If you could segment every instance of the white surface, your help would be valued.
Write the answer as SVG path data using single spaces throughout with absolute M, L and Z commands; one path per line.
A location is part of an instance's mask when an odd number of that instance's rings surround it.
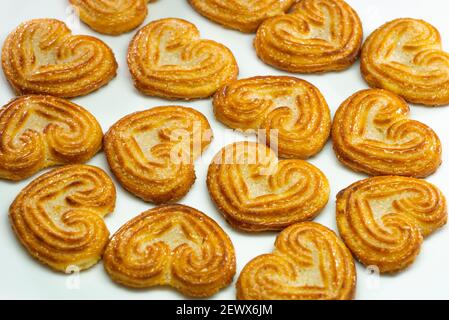
M 213 127 L 215 139 L 203 158 L 196 163 L 197 182 L 181 203 L 192 206 L 206 213 L 218 222 L 232 238 L 237 253 L 237 273 L 234 281 L 247 261 L 260 254 L 271 252 L 276 234 L 266 233 L 257 235 L 240 233 L 228 226 L 209 198 L 205 181 L 208 164 L 212 156 L 225 145 L 246 138 L 236 133 L 229 133 L 224 126 L 214 119 L 210 100 L 174 103 L 141 95 L 133 88 L 126 62 L 126 50 L 134 32 L 116 37 L 102 36 L 82 24 L 73 33 L 78 34 L 89 34 L 100 38 L 113 48 L 119 64 L 119 74 L 109 85 L 90 95 L 72 100 L 91 111 L 97 118 L 105 131 L 121 117 L 132 112 L 162 105 L 178 104 L 195 108 L 206 115 Z M 21 246 L 10 228 L 7 216 L 9 205 L 24 186 L 33 179 L 18 183 L 0 182 L 0 298 L 103 299 L 178 299 L 184 297 L 170 288 L 157 288 L 139 291 L 127 289 L 114 284 L 104 272 L 102 262 L 79 276 L 80 289 L 69 289 L 74 279 L 62 274 L 55 273 L 33 260 Z M 421 254 L 411 268 L 397 275 L 376 277 L 370 276 L 362 265 L 357 264 L 358 280 L 356 298 L 361 299 L 449 299 L 449 229 L 445 228 L 424 241 Z M 279 75 L 288 73 L 278 71 L 264 64 L 257 58 L 252 46 L 253 34 L 248 35 L 222 28 L 199 15 L 188 5 L 187 0 L 160 0 L 154 4 L 149 4 L 149 14 L 145 23 L 165 17 L 179 17 L 195 23 L 203 36 L 224 43 L 233 51 L 240 66 L 240 78 L 259 75 Z M 398 17 L 422 18 L 431 23 L 442 33 L 443 44 L 449 49 L 449 20 L 447 16 L 449 1 L 442 0 L 347 0 L 360 15 L 366 36 L 383 23 Z M 2 0 L 0 6 L 0 42 L 3 43 L 8 33 L 22 22 L 34 18 L 55 18 L 67 21 L 69 0 Z M 310 161 L 325 172 L 330 181 L 332 190 L 329 204 L 316 221 L 336 230 L 335 213 L 335 197 L 339 190 L 364 177 L 341 166 L 336 159 L 329 142 L 324 151 Z M 357 62 L 352 68 L 344 72 L 313 76 L 296 75 L 315 84 L 322 92 L 334 113 L 342 101 L 355 92 L 367 87 L 359 72 L 359 65 Z M 105 220 L 112 234 L 128 220 L 153 206 L 139 200 L 125 191 L 117 184 L 118 193 L 116 211 Z M 449 107 L 431 108 L 412 106 L 411 117 L 430 125 L 441 138 L 445 150 L 449 148 L 449 136 L 447 132 L 447 122 L 449 118 Z M 444 152 L 444 164 L 437 173 L 428 179 L 437 185 L 449 196 L 449 162 Z M 0 106 L 5 104 L 14 96 L 1 71 L 0 76 Z M 213 297 L 217 299 L 235 299 L 235 288 L 233 284 Z M 89 163 L 103 168 L 110 172 L 103 154 L 99 154 Z

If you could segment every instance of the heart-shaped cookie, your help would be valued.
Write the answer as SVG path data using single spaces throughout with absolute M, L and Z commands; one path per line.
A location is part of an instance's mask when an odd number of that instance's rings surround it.
M 370 89 L 358 92 L 349 98 L 339 107 L 334 118 L 332 133 L 335 153 L 340 161 L 345 165 L 354 170 L 372 175 L 396 175 L 416 177 L 425 177 L 435 172 L 441 164 L 441 158 L 442 150 L 439 138 L 431 128 L 420 122 L 408 119 L 409 108 L 405 101 L 391 92 L 379 89 Z
M 341 240 L 336 236 L 334 232 L 319 224 L 312 222 L 306 222 L 293 225 L 282 231 L 277 238 L 273 253 L 259 256 L 248 263 L 242 271 L 237 283 L 237 298 L 243 300 L 348 300 L 354 298 L 356 282 L 356 271 L 351 253 Z
M 80 19 L 95 31 L 105 34 L 114 35 L 118 35 L 132 30 L 138 27 L 145 19 L 148 13 L 147 4 L 149 2 L 153 2 L 156 0 L 69 0 L 70 2 L 79 12 Z
M 50 96 L 30 95 L 14 99 L 0 110 L 0 179 L 19 180 L 24 179 L 47 167 L 62 164 L 86 162 L 96 154 L 101 148 L 103 135 L 101 127 L 93 115 L 83 108 L 66 100 Z
M 116 193 L 114 184 L 104 171 L 95 167 L 84 165 L 68 165 L 49 172 L 36 179 L 23 189 L 12 204 L 9 211 L 9 216 L 12 227 L 20 241 L 34 258 L 58 271 L 67 272 L 76 267 L 82 270 L 93 266 L 101 257 L 109 238 L 109 232 L 102 217 L 113 211 L 115 205 Z
M 329 108 L 324 98 L 318 89 L 308 82 L 292 77 L 283 77 L 267 76 L 250 78 L 235 81 L 219 90 L 214 97 L 214 112 L 217 119 L 232 128 L 245 130 L 252 129 L 258 129 L 259 137 L 268 145 L 275 142 L 280 157 L 306 159 L 318 153 L 324 146 L 330 135 L 331 120 Z M 270 141 L 275 137 L 278 141 Z
M 194 9 L 207 18 L 220 24 L 226 27 L 239 30 L 243 32 L 255 32 L 259 26 L 265 19 L 285 13 L 293 4 L 297 0 L 254 0 L 250 1 L 246 0 L 188 0 Z
M 327 178 L 318 168 L 302 160 L 278 160 L 273 150 L 261 144 L 249 142 L 240 142 L 226 146 L 215 157 L 209 167 L 207 179 L 207 185 L 211 197 L 228 222 L 234 227 L 251 232 L 271 230 L 280 230 L 295 223 L 313 219 L 327 204 L 329 196 L 329 186 Z
M 113 52 L 105 43 L 96 38 L 88 36 L 74 36 L 63 22 L 53 19 L 35 19 L 22 24 L 8 36 L 3 47 L 2 56 L 2 62 L 3 70 L 7 79 L 18 95 L 29 94 L 47 94 L 59 97 L 70 98 L 88 94 L 107 84 L 116 75 L 117 65 Z
M 171 99 L 186 99 L 205 98 L 210 96 L 221 87 L 236 78 L 238 74 L 238 67 L 232 52 L 223 45 L 214 41 L 200 39 L 198 29 L 191 23 L 181 19 L 169 18 L 152 22 L 140 30 L 131 41 L 128 52 L 128 65 L 136 88 L 146 95 L 155 96 Z
M 385 177 L 376 177 L 357 182 L 339 193 L 337 197 L 337 222 L 340 234 L 348 247 L 361 262 L 368 266 L 376 266 L 382 272 L 395 272 L 405 268 L 411 264 L 419 253 L 423 239 L 447 223 L 447 208 L 445 198 L 439 189 L 426 181 L 413 178 L 393 176 Z
M 194 160 L 201 155 L 212 139 L 212 132 L 206 117 L 194 109 L 176 106 L 168 106 L 166 107 L 156 107 L 145 111 L 134 113 L 123 118 L 111 127 L 104 138 L 104 148 L 108 162 L 114 174 L 125 189 L 146 201 L 157 203 L 173 202 L 183 197 L 195 181 Z
M 302 0 L 293 7 L 290 13 L 265 20 L 258 28 L 254 44 L 258 56 L 264 62 L 277 68 L 291 72 L 306 73 L 313 73 L 335 71 L 346 69 L 352 65 L 359 55 L 363 36 L 362 24 L 356 12 L 343 0 Z
M 361 58 L 361 70 L 364 77 L 370 86 L 389 90 L 403 97 L 409 102 L 431 106 L 449 104 L 449 54 L 442 50 L 441 38 L 438 30 L 425 21 L 407 18 L 408 19 L 399 19 L 386 23 L 370 35 L 363 46 Z
M 235 273 L 236 266 L 234 248 L 230 239 L 217 223 L 204 214 L 190 207 L 179 205 L 170 205 L 155 208 L 145 212 L 128 222 L 115 233 L 108 245 L 103 258 L 106 271 L 113 280 L 125 286 L 140 288 L 168 285 L 177 289 L 185 295 L 199 297 L 207 297 L 214 294 L 231 283 Z

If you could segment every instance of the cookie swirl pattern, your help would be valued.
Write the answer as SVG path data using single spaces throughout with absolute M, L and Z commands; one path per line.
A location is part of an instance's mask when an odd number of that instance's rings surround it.
M 394 176 L 372 178 L 357 182 L 339 193 L 337 197 L 337 222 L 339 231 L 346 244 L 356 257 L 364 264 L 368 266 L 377 266 L 381 272 L 394 272 L 399 271 L 412 264 L 419 252 L 424 238 L 429 235 L 447 223 L 447 207 L 445 198 L 439 189 L 426 181 L 413 178 Z
M 441 37 L 437 29 L 425 21 L 407 18 L 394 20 L 383 25 L 369 36 L 363 47 L 361 59 L 361 70 L 364 77 L 370 86 L 389 90 L 403 97 L 409 102 L 431 106 L 445 105 L 449 103 L 449 54 L 442 50 Z
M 96 154 L 101 148 L 103 134 L 99 123 L 88 111 L 77 105 L 68 101 L 50 96 L 31 95 L 17 98 L 13 100 L 1 109 L 0 114 L 0 179 L 21 180 L 29 177 L 44 168 L 55 165 L 86 162 Z
M 25 187 L 12 204 L 9 211 L 10 222 L 19 240 L 34 258 L 58 271 L 67 272 L 69 267 L 76 266 L 82 270 L 93 266 L 100 259 L 109 238 L 109 232 L 104 222 L 103 217 L 114 210 L 116 194 L 115 188 L 110 178 L 101 169 L 85 165 L 68 165 L 49 172 L 38 178 Z
M 359 55 L 363 36 L 362 24 L 356 12 L 345 2 L 341 0 L 302 0 L 294 6 L 290 13 L 265 20 L 258 29 L 254 43 L 257 54 L 262 61 L 277 68 L 291 72 L 306 73 L 316 73 L 341 70 L 346 69 L 352 65 Z
M 80 19 L 94 30 L 103 34 L 118 35 L 132 30 L 138 27 L 145 19 L 148 13 L 147 3 L 156 1 L 154 0 L 70 0 L 70 3 L 79 10 Z
M 207 178 L 207 184 L 211 198 L 230 224 L 235 227 L 250 232 L 273 230 L 281 230 L 292 224 L 312 219 L 320 213 L 327 203 L 329 195 L 329 185 L 326 177 L 318 168 L 302 160 L 278 160 L 274 152 L 264 145 L 250 142 L 239 142 L 223 148 L 214 158 L 209 168 Z
M 435 132 L 428 126 L 420 122 L 408 119 L 409 108 L 403 99 L 388 91 L 377 89 L 371 89 L 358 92 L 346 100 L 339 108 L 334 118 L 332 134 L 334 149 L 339 160 L 351 169 L 373 175 L 396 175 L 416 177 L 425 177 L 435 172 L 440 167 L 442 150 L 441 143 Z
M 114 174 L 125 189 L 146 201 L 157 203 L 173 202 L 183 197 L 195 181 L 194 160 L 201 155 L 212 139 L 212 132 L 209 124 L 204 115 L 190 108 L 174 106 L 158 107 L 126 116 L 111 127 L 105 136 L 104 147 L 108 162 Z
M 248 263 L 242 271 L 237 283 L 237 298 L 243 300 L 348 300 L 354 298 L 356 281 L 356 271 L 351 253 L 341 240 L 336 236 L 334 232 L 319 224 L 312 222 L 306 222 L 293 225 L 281 232 L 276 240 L 274 253 L 259 256 Z
M 155 208 L 145 212 L 125 224 L 112 238 L 104 254 L 104 265 L 107 272 L 114 281 L 126 286 L 138 288 L 146 288 L 156 286 L 168 285 L 189 296 L 206 297 L 214 294 L 231 283 L 234 275 L 236 266 L 234 249 L 230 239 L 217 223 L 204 214 L 190 207 L 179 205 L 169 205 Z
M 211 40 L 202 40 L 195 25 L 187 21 L 173 18 L 169 18 L 152 22 L 141 29 L 131 41 L 128 52 L 128 65 L 136 88 L 146 95 L 155 96 L 171 99 L 192 99 L 209 97 L 222 86 L 235 79 L 238 74 L 238 67 L 232 52 L 223 45 Z
M 261 137 L 270 146 L 272 135 L 277 138 L 277 148 L 280 157 L 306 159 L 321 151 L 330 135 L 331 120 L 329 108 L 324 98 L 318 89 L 306 81 L 292 77 L 283 77 L 267 76 L 238 80 L 222 88 L 215 94 L 213 104 L 216 118 L 231 128 L 247 130 L 252 129 L 260 131 Z
M 3 70 L 7 79 L 18 95 L 29 94 L 46 94 L 59 97 L 70 98 L 88 94 L 107 84 L 116 75 L 117 65 L 113 52 L 105 43 L 95 37 L 72 35 L 68 27 L 61 21 L 53 19 L 35 19 L 22 24 L 7 37 L 2 50 L 2 62 Z
M 293 4 L 296 0 L 255 0 L 251 1 L 245 0 L 189 0 L 189 3 L 201 14 L 209 19 L 229 28 L 236 29 L 241 31 L 250 33 L 256 31 L 258 27 L 265 19 L 285 13 Z

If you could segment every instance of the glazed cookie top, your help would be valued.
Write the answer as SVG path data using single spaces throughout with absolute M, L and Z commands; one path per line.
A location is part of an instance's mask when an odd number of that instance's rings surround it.
M 343 70 L 351 66 L 359 55 L 363 36 L 362 24 L 356 12 L 343 0 L 300 0 L 288 14 L 278 16 L 265 20 L 258 29 L 254 43 L 257 54 L 264 62 L 277 68 L 291 72 L 304 73 L 313 73 Z
M 101 148 L 103 133 L 101 128 L 95 117 L 85 109 L 66 100 L 50 96 L 36 95 L 30 95 L 16 98 L 3 107 L 0 111 L 0 178 L 12 180 L 22 180 L 49 166 L 64 164 L 85 162 L 92 158 Z
M 237 299 L 246 300 L 348 300 L 354 298 L 356 281 L 356 272 L 354 263 L 351 253 L 340 239 L 336 236 L 334 232 L 319 224 L 312 222 L 306 222 L 293 225 L 281 232 L 276 239 L 274 251 L 270 254 L 264 254 L 253 259 L 243 268 L 237 283 Z
M 332 137 L 335 152 L 339 160 L 351 169 L 372 175 L 396 175 L 416 177 L 425 177 L 435 172 L 440 166 L 442 159 L 442 149 L 440 140 L 434 131 L 425 124 L 408 118 L 409 108 L 403 99 L 388 91 L 377 89 L 370 89 L 358 92 L 349 98 L 340 106 L 335 115 L 333 124 Z
M 232 282 L 236 267 L 234 248 L 230 239 L 217 223 L 204 214 L 190 207 L 179 205 L 169 205 L 155 208 L 145 212 L 128 222 L 117 231 L 108 245 L 103 258 L 106 270 L 113 280 L 127 286 L 139 288 L 166 285 L 172 286 L 187 296 L 204 297 L 211 296 Z
M 102 41 L 94 37 L 82 35 L 73 35 L 64 22 L 53 19 L 36 19 L 23 23 L 8 36 L 4 44 L 2 54 L 2 62 L 3 70 L 7 79 L 18 95 L 29 94 L 45 94 L 67 98 L 71 98 L 88 94 L 105 85 L 116 76 L 117 64 L 112 50 Z
M 266 19 L 275 16 L 285 13 L 293 4 L 297 0 L 255 0 L 251 1 L 245 0 L 189 0 L 189 3 L 201 14 L 209 19 L 218 23 L 226 27 L 239 30 L 243 32 L 255 32 L 260 24 Z
M 199 30 L 191 23 L 182 19 L 168 18 L 151 22 L 137 33 L 130 44 L 128 52 L 128 65 L 136 88 L 146 95 L 162 97 L 168 99 L 192 99 L 209 97 L 222 86 L 235 79 L 238 74 L 238 67 L 235 59 L 231 51 L 223 45 L 214 41 L 200 39 Z
M 72 268 L 87 269 L 96 263 L 101 257 L 109 238 L 109 232 L 104 222 L 103 217 L 113 211 L 115 206 L 116 192 L 114 184 L 107 174 L 99 168 L 85 165 L 67 165 L 53 170 L 32 181 L 29 185 L 22 190 L 10 207 L 9 216 L 12 227 L 20 241 L 23 245 L 34 258 L 58 271 L 65 272 L 70 272 Z
M 364 77 L 370 86 L 389 90 L 401 96 L 409 102 L 431 106 L 444 105 L 449 104 L 449 54 L 443 51 L 440 34 L 437 29 L 425 21 L 407 18 L 394 20 L 383 25 L 369 36 L 363 47 L 361 59 L 361 69 Z

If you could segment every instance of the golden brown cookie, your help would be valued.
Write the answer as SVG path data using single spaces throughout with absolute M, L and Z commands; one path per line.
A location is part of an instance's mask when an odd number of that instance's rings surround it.
M 346 300 L 353 299 L 355 293 L 356 279 L 356 271 L 351 253 L 341 240 L 329 229 L 317 223 L 311 222 L 306 222 L 293 225 L 282 231 L 276 239 L 274 252 L 270 254 L 266 254 L 256 257 L 245 266 L 241 273 L 237 283 L 237 299 L 244 300 Z
M 70 98 L 88 94 L 107 84 L 116 75 L 117 65 L 113 52 L 105 43 L 96 38 L 88 36 L 74 36 L 65 24 L 61 21 L 53 19 L 35 19 L 22 24 L 9 35 L 4 44 L 2 54 L 2 64 L 5 75 L 10 84 L 18 95 L 29 94 L 47 94 L 60 97 Z
M 357 58 L 359 54 L 363 36 L 362 24 L 357 14 L 348 4 L 341 0 L 302 0 L 292 8 L 290 13 L 265 20 L 258 29 L 254 43 L 258 57 L 268 64 L 282 70 L 301 73 L 316 73 L 341 70 L 349 68 Z
M 235 254 L 233 244 L 227 235 L 216 222 L 198 210 L 182 205 L 167 205 L 154 208 L 145 212 L 128 222 L 115 233 L 108 245 L 103 258 L 106 271 L 113 280 L 128 287 L 141 288 L 168 285 L 189 296 L 200 297 L 207 297 L 214 294 L 231 283 L 236 271 Z
M 103 217 L 114 210 L 116 195 L 114 184 L 104 171 L 96 167 L 84 165 L 68 165 L 49 172 L 36 179 L 23 189 L 12 204 L 9 211 L 9 216 L 12 227 L 23 246 L 28 250 L 29 254 L 42 263 L 58 271 L 66 272 L 76 267 L 82 270 L 89 268 L 99 261 L 108 241 L 109 233 Z
M 95 155 L 101 148 L 103 133 L 99 124 L 92 114 L 83 108 L 66 100 L 50 96 L 36 95 L 18 97 L 10 102 L 0 110 L 0 179 L 21 180 L 29 177 L 44 168 L 56 165 L 72 163 L 82 163 L 87 161 Z
M 79 11 L 79 15 L 81 20 L 94 30 L 101 33 L 111 35 L 117 35 L 128 32 L 138 27 L 145 19 L 148 13 L 147 4 L 149 2 L 153 2 L 156 0 L 69 0 L 72 5 Z
M 222 88 L 215 94 L 213 104 L 216 118 L 231 128 L 247 130 L 251 129 L 258 130 L 259 138 L 269 146 L 274 138 L 273 143 L 277 144 L 278 153 L 280 157 L 306 159 L 321 151 L 328 139 L 330 134 L 331 120 L 329 108 L 324 98 L 318 89 L 306 81 L 291 77 L 264 76 L 238 80 Z
M 439 138 L 431 128 L 420 122 L 408 119 L 409 107 L 403 99 L 388 91 L 377 89 L 370 89 L 358 92 L 346 100 L 337 111 L 333 123 L 332 136 L 335 152 L 338 158 L 343 164 L 356 171 L 374 175 L 396 175 L 416 177 L 420 178 L 428 176 L 436 171 L 441 163 L 442 148 Z
M 192 99 L 209 97 L 217 91 L 220 87 L 237 78 L 238 72 L 238 67 L 232 52 L 223 45 L 211 40 L 201 40 L 197 27 L 188 21 L 172 18 L 168 18 L 152 22 L 140 30 L 131 41 L 128 51 L 128 65 L 136 88 L 146 95 L 172 99 Z
M 212 132 L 206 117 L 194 109 L 176 106 L 168 106 L 166 107 L 156 107 L 145 111 L 134 113 L 123 118 L 113 125 L 106 134 L 104 140 L 104 148 L 108 162 L 114 174 L 125 189 L 146 201 L 157 203 L 163 203 L 177 201 L 188 192 L 195 180 L 194 160 L 200 156 L 212 139 Z
M 251 142 L 240 142 L 229 145 L 221 150 L 215 157 L 209 167 L 207 178 L 207 185 L 211 197 L 228 222 L 234 227 L 251 232 L 274 230 L 280 230 L 294 223 L 301 222 L 315 218 L 327 204 L 329 196 L 329 186 L 327 178 L 318 168 L 302 160 L 285 160 L 279 161 L 273 151 L 264 145 Z
M 244 0 L 189 0 L 189 2 L 196 11 L 209 19 L 229 28 L 239 30 L 243 32 L 255 32 L 261 23 L 266 19 L 275 16 L 283 14 L 291 7 L 296 0 L 256 0 L 252 1 Z
M 356 257 L 365 265 L 378 267 L 381 272 L 394 272 L 402 270 L 413 263 L 420 250 L 423 239 L 447 223 L 447 208 L 445 198 L 439 189 L 426 181 L 413 178 L 394 176 L 384 176 L 371 178 L 357 182 L 339 193 L 337 197 L 337 222 L 339 231 L 346 244 Z
M 361 70 L 365 79 L 371 87 L 387 89 L 403 97 L 409 102 L 431 106 L 445 105 L 449 103 L 449 54 L 442 50 L 441 38 L 438 30 L 425 21 L 407 18 L 394 20 L 383 25 L 369 36 L 363 47 L 361 59 Z

